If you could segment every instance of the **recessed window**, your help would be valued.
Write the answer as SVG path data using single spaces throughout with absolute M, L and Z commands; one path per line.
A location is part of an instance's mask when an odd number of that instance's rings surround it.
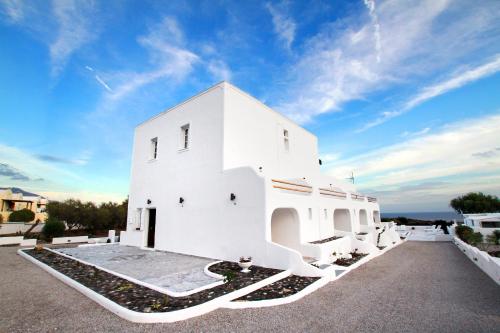
M 287 129 L 284 129 L 283 132 L 284 147 L 285 151 L 289 151 L 289 133 Z
M 312 208 L 308 208 L 308 215 L 310 220 L 312 220 Z
M 188 149 L 190 144 L 190 137 L 189 139 L 190 131 L 190 126 L 191 125 L 187 124 L 181 127 L 181 138 L 180 136 L 181 142 L 181 149 Z
M 324 219 L 327 220 L 328 216 L 327 209 L 324 209 Z
M 158 146 L 158 137 L 151 139 L 151 159 L 155 159 L 157 158 Z
M 136 211 L 135 222 L 136 228 L 140 228 L 139 229 L 143 226 L 141 224 L 142 210 L 143 209 L 139 208 Z

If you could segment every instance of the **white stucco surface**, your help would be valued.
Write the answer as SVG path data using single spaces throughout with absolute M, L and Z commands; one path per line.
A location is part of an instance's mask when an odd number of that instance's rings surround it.
M 354 185 L 342 179 L 333 178 L 321 172 L 317 139 L 314 135 L 226 81 L 222 82 L 135 127 L 127 226 L 120 234 L 120 244 L 233 261 L 242 256 L 251 256 L 255 265 L 290 270 L 296 275 L 323 276 L 323 272 L 302 259 L 311 255 L 310 251 L 303 251 L 309 242 L 336 236 L 352 235 L 361 231 L 368 233 L 364 239 L 374 245 L 379 236 L 375 224 L 380 224 L 380 208 L 376 199 L 358 193 Z M 388 231 L 381 239 L 389 246 L 399 236 Z M 183 129 L 189 126 L 189 135 L 185 135 Z
M 199 288 L 218 281 L 219 280 L 209 276 L 204 273 L 204 266 L 215 261 L 211 259 L 168 252 L 144 250 L 136 247 L 115 245 L 108 245 L 106 246 L 98 246 L 67 248 L 56 249 L 60 252 L 90 263 L 125 275 L 150 284 L 176 292 L 184 292 Z

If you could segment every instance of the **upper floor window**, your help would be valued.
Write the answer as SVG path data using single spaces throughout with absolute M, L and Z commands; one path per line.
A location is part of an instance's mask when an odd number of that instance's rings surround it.
M 189 134 L 190 126 L 191 125 L 187 124 L 181 127 L 181 149 L 188 149 L 189 147 Z
M 151 159 L 156 159 L 157 157 L 158 142 L 158 138 L 156 137 L 152 139 L 151 140 Z
M 289 151 L 289 133 L 287 129 L 284 129 L 283 131 L 284 147 L 286 151 Z

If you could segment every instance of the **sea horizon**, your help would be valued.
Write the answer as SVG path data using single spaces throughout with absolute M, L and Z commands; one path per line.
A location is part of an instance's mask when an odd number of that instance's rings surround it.
M 388 213 L 382 212 L 381 215 L 382 218 L 390 218 L 403 217 L 421 220 L 440 220 L 453 221 L 451 220 L 463 221 L 463 216 L 453 211 L 436 211 L 434 212 L 386 212 Z

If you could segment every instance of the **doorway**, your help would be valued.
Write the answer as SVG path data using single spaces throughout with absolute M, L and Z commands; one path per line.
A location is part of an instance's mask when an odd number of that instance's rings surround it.
M 155 239 L 156 219 L 156 209 L 148 209 L 148 228 L 147 243 L 147 247 L 154 248 L 155 243 Z

